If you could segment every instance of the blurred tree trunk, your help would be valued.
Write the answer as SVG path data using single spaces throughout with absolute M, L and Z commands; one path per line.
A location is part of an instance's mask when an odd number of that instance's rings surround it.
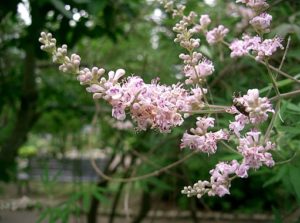
M 139 223 L 143 221 L 147 216 L 147 215 L 151 208 L 151 199 L 150 192 L 148 191 L 151 191 L 152 190 L 146 191 L 143 192 L 141 201 L 140 208 L 139 212 L 133 221 L 133 223 Z
M 90 209 L 87 215 L 87 222 L 90 223 L 97 223 L 98 210 L 100 203 L 100 201 L 94 196 L 93 195 L 91 202 Z M 109 181 L 105 181 L 101 180 L 97 183 L 97 187 L 101 187 L 102 188 L 107 186 L 108 182 Z
M 119 185 L 116 195 L 115 195 L 111 210 L 109 219 L 109 223 L 113 223 L 115 218 L 117 207 L 118 204 L 125 185 L 124 181 L 123 183 L 122 181 Z M 124 177 L 127 178 L 129 175 L 129 171 L 125 173 Z
M 91 202 L 90 209 L 87 215 L 87 223 L 97 223 L 98 211 L 98 209 L 100 205 L 100 201 L 94 196 L 92 196 Z M 110 175 L 114 173 L 119 165 L 119 164 L 114 168 L 113 169 L 109 169 L 109 168 L 115 157 L 115 155 L 113 155 L 110 159 L 105 168 L 104 173 L 108 175 Z M 97 184 L 97 187 L 102 188 L 107 186 L 108 185 L 108 181 L 101 178 L 100 178 Z
M 16 120 L 12 131 L 8 137 L 4 140 L 0 153 L 0 178 L 7 180 L 9 179 L 9 175 L 8 171 L 11 171 L 14 166 L 14 160 L 18 153 L 18 149 L 26 140 L 27 135 L 33 125 L 36 121 L 38 117 L 36 110 L 38 97 L 35 79 L 35 64 L 36 60 L 35 58 L 34 47 L 29 42 L 25 50 L 26 55 L 24 61 L 24 72 L 22 84 L 20 105 L 16 116 Z

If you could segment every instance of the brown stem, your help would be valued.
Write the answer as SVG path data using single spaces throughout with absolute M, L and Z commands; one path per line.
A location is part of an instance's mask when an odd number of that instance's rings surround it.
M 96 163 L 94 159 L 91 159 L 91 163 L 95 171 L 102 177 L 106 180 L 108 181 L 121 182 L 132 182 L 142 180 L 155 176 L 157 176 L 170 169 L 180 164 L 191 157 L 193 155 L 197 152 L 195 151 L 187 155 L 181 159 L 177 161 L 159 169 L 150 173 L 143 175 L 134 177 L 126 178 L 114 178 L 107 175 L 100 170 Z

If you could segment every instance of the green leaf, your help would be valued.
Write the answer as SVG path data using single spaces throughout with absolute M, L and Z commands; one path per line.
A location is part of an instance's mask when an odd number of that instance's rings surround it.
M 300 203 L 300 176 L 299 178 L 300 168 L 298 166 L 290 165 L 288 165 L 289 174 L 289 178 L 291 183 L 293 187 L 297 198 L 299 203 Z
M 93 194 L 100 202 L 104 203 L 109 204 L 110 202 L 107 198 L 98 191 L 96 190 L 94 190 Z
M 272 210 L 273 213 L 275 218 L 274 221 L 274 223 L 283 223 L 283 222 L 280 212 L 277 208 L 273 207 Z
M 91 196 L 89 192 L 84 192 L 82 195 L 83 209 L 87 212 L 89 209 L 91 198 Z
M 48 208 L 44 210 L 40 215 L 37 221 L 35 222 L 37 223 L 41 223 L 44 219 L 45 221 L 45 219 L 49 213 L 50 210 Z
M 277 174 L 276 175 L 272 177 L 263 184 L 263 187 L 266 187 L 275 183 L 279 182 L 281 180 L 287 175 L 288 169 L 286 165 L 282 166 L 281 166 L 277 172 Z

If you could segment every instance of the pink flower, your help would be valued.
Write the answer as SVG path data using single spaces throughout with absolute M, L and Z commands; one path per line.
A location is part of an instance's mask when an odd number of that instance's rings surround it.
M 251 37 L 247 35 L 242 36 L 242 40 L 235 40 L 231 43 L 229 47 L 231 50 L 231 57 L 238 57 L 243 56 L 248 54 L 250 50 L 257 49 L 259 46 L 261 42 L 261 38 L 257 36 Z
M 229 47 L 232 52 L 231 52 L 230 56 L 233 57 L 238 57 L 243 56 L 248 54 L 249 50 L 246 43 L 244 42 L 246 41 L 240 40 L 234 40 L 230 45 Z
M 249 119 L 248 117 L 240 113 L 235 116 L 235 121 L 230 123 L 229 127 L 231 131 L 232 130 L 235 134 L 235 135 L 239 137 L 240 135 L 240 131 L 244 129 L 245 125 L 249 123 Z
M 253 48 L 253 50 L 257 52 L 256 60 L 262 60 L 266 57 L 270 57 L 271 56 L 276 52 L 278 48 L 283 49 L 284 49 L 283 45 L 281 44 L 282 40 L 282 39 L 276 37 L 272 39 L 267 39 L 265 40 L 260 44 Z
M 207 42 L 211 45 L 215 44 L 223 40 L 223 39 L 229 31 L 230 30 L 226 28 L 222 25 L 219 25 L 219 26 L 211 30 L 206 33 L 206 38 Z
M 251 19 L 249 23 L 259 32 L 266 33 L 270 32 L 270 25 L 272 20 L 272 16 L 271 15 L 266 13 L 263 13 L 258 16 L 257 16 L 252 19 Z
M 274 165 L 275 164 L 271 154 L 268 151 L 273 149 L 276 146 L 270 142 L 267 142 L 265 146 L 261 145 L 260 142 L 260 135 L 261 133 L 257 131 L 251 131 L 247 133 L 245 138 L 240 138 L 238 149 L 238 151 L 242 154 L 244 158 L 243 160 L 243 164 L 249 166 L 247 167 L 257 169 L 263 165 L 269 166 L 270 167 Z
M 186 65 L 184 68 L 184 72 L 186 77 L 188 77 L 188 79 L 184 82 L 187 84 L 199 83 L 199 81 L 205 80 L 206 77 L 210 75 L 214 72 L 214 66 L 210 60 L 204 59 L 206 60 L 203 60 L 196 65 L 194 66 Z
M 259 98 L 259 93 L 258 89 L 252 89 L 248 90 L 247 94 L 242 97 L 237 98 L 233 99 L 242 106 L 243 106 L 245 111 L 249 114 L 249 118 L 251 123 L 256 124 L 263 122 L 268 119 L 268 113 L 271 112 L 273 113 L 274 111 L 270 102 L 266 97 L 261 98 L 260 96 Z M 232 129 L 234 130 L 235 125 L 238 125 L 236 123 L 232 125 Z
M 231 57 L 241 56 L 245 55 L 251 51 L 255 53 L 256 55 L 256 60 L 262 60 L 273 55 L 277 50 L 278 48 L 283 49 L 285 49 L 284 48 L 281 43 L 282 40 L 280 38 L 276 37 L 272 39 L 267 39 L 263 41 L 262 40 L 261 38 L 257 36 L 253 37 L 247 36 L 249 35 L 244 35 L 242 40 L 235 40 L 231 43 L 229 48 L 232 50 L 231 55 Z
M 210 19 L 209 15 L 205 14 L 203 15 L 201 15 L 199 22 L 202 28 L 204 29 L 211 23 L 211 19 Z
M 180 148 L 189 147 L 190 149 L 194 149 L 205 153 L 211 154 L 216 152 L 217 148 L 217 142 L 220 140 L 228 140 L 229 136 L 228 133 L 223 130 L 220 130 L 216 132 L 207 132 L 207 129 L 214 126 L 214 119 L 212 118 L 204 118 L 198 117 L 197 120 L 196 124 L 197 128 L 191 128 L 190 131 L 192 134 L 185 132 L 181 140 L 181 143 Z
M 270 4 L 266 3 L 266 0 L 236 0 L 236 3 L 240 3 L 239 2 L 246 4 L 249 7 L 256 11 L 262 11 L 268 8 Z
M 227 194 L 230 194 L 229 189 L 231 185 L 231 181 L 230 177 L 235 174 L 235 173 L 238 169 L 240 167 L 239 163 L 235 160 L 233 160 L 229 163 L 221 162 L 217 164 L 215 168 L 210 171 L 211 177 L 210 176 L 210 181 L 199 181 L 193 185 L 193 187 L 189 186 L 184 188 L 181 192 L 189 197 L 193 196 L 197 196 L 197 198 L 201 198 L 204 194 L 208 193 L 208 196 L 216 196 L 222 197 Z

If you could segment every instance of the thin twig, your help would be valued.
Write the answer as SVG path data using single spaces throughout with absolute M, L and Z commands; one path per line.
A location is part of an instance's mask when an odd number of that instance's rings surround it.
M 196 114 L 207 114 L 220 113 L 224 113 L 227 111 L 224 109 L 217 109 L 215 110 L 198 110 L 188 111 L 184 111 L 181 113 Z
M 265 62 L 267 68 L 268 74 L 270 78 L 274 89 L 276 93 L 276 95 L 280 95 L 280 91 L 279 90 L 275 79 L 272 72 L 271 72 L 269 63 L 268 62 L 267 60 L 266 63 Z
M 280 101 L 277 101 L 275 108 L 275 113 L 273 115 L 268 127 L 264 137 L 265 139 L 265 141 L 266 143 L 269 138 L 271 133 L 271 131 L 273 128 L 277 115 L 278 112 L 280 107 Z
M 238 151 L 234 149 L 226 143 L 224 141 L 220 141 L 228 150 L 234 153 L 241 155 Z
M 298 80 L 292 76 L 286 73 L 271 65 L 269 65 L 270 69 L 278 73 L 279 74 L 283 75 L 281 76 L 285 76 L 285 77 L 290 79 L 298 83 L 300 83 L 300 80 Z M 257 62 L 262 64 L 266 66 L 266 63 L 265 62 L 260 60 L 256 60 L 254 56 L 249 54 L 247 54 L 249 57 L 257 61 Z M 228 42 L 224 41 L 222 41 L 222 43 L 229 47 L 231 45 Z
M 95 171 L 104 179 L 108 181 L 121 182 L 132 182 L 142 180 L 155 176 L 157 176 L 170 169 L 180 164 L 188 159 L 198 151 L 195 151 L 187 155 L 181 159 L 177 161 L 159 169 L 147 174 L 139 176 L 127 178 L 115 178 L 108 176 L 102 172 L 98 166 L 93 158 L 91 159 L 91 163 Z
M 276 162 L 276 165 L 280 165 L 285 164 L 290 162 L 295 158 L 298 153 L 296 152 L 295 152 L 292 157 L 286 160 L 278 162 Z
M 266 61 L 266 65 L 268 72 L 268 74 L 271 80 L 277 96 L 279 97 L 278 101 L 276 102 L 275 111 L 269 124 L 267 130 L 265 134 L 265 141 L 266 143 L 271 134 L 272 128 L 273 130 L 274 125 L 277 115 L 280 115 L 280 108 L 281 98 L 278 96 L 280 96 L 280 92 L 277 85 L 276 80 L 273 75 L 273 74 L 270 69 L 268 61 Z
M 154 162 L 149 159 L 144 155 L 133 149 L 131 150 L 133 154 L 145 162 L 154 167 L 159 168 L 160 166 L 160 165 Z M 176 173 L 174 173 L 168 170 L 164 171 L 170 175 L 180 178 L 182 178 L 182 176 Z
M 291 39 L 290 35 L 288 38 L 288 39 L 285 49 L 281 62 L 278 68 L 280 70 L 281 70 L 283 65 L 286 58 L 287 53 L 290 45 Z
M 275 97 L 270 98 L 270 101 L 275 101 L 280 99 L 287 98 L 294 96 L 296 96 L 300 94 L 300 90 L 294 90 L 296 91 L 292 91 L 287 93 L 283 93 L 279 95 L 273 96 Z

